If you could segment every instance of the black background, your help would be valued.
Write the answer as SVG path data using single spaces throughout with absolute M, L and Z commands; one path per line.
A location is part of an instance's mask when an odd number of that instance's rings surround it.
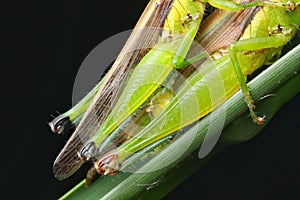
M 52 163 L 68 138 L 53 135 L 46 123 L 53 118 L 49 114 L 57 115 L 56 111 L 65 112 L 71 105 L 72 89 L 77 70 L 85 57 L 95 46 L 108 37 L 133 27 L 146 5 L 147 0 L 126 1 L 122 0 L 108 1 L 93 0 L 87 1 L 53 1 L 14 1 L 1 6 L 1 38 L 2 92 L 1 96 L 3 110 L 1 124 L 1 195 L 10 195 L 10 199 L 20 198 L 39 199 L 56 199 L 67 191 L 84 177 L 85 169 L 80 170 L 76 175 L 65 181 L 57 181 L 52 174 Z M 291 199 L 300 199 L 300 194 L 299 133 L 299 126 L 300 96 L 298 95 L 277 114 L 272 121 L 260 135 L 248 143 L 230 148 L 213 159 L 185 183 L 165 199 L 180 199 L 184 197 L 191 199 L 212 199 L 216 198 L 229 199 L 273 199 L 277 197 Z

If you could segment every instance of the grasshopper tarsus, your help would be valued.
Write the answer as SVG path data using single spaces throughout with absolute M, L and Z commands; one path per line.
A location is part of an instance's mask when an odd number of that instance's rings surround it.
M 120 164 L 118 160 L 118 156 L 117 154 L 114 154 L 106 156 L 105 157 L 99 160 L 94 162 L 94 165 L 96 169 L 99 174 L 112 176 L 116 175 L 119 171 L 120 167 Z
M 75 127 L 74 126 L 74 125 L 70 120 L 69 116 L 59 115 L 59 116 L 55 118 L 50 122 L 48 124 L 50 127 L 52 132 L 56 134 L 63 134 L 68 133 L 73 131 Z
M 252 120 L 257 124 L 259 125 L 263 125 L 265 121 L 265 116 L 261 117 L 257 116 Z
M 94 156 L 97 150 L 96 145 L 95 147 L 95 142 L 91 141 L 91 142 L 86 143 L 81 149 L 78 153 L 78 157 L 83 161 L 85 162 L 90 160 L 94 160 Z

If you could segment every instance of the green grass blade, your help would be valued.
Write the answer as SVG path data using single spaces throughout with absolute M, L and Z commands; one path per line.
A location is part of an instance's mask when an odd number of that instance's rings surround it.
M 300 92 L 300 87 L 295 87 L 295 85 L 300 85 L 300 45 L 298 45 L 279 60 L 260 74 L 249 83 L 250 88 L 257 107 L 256 111 L 265 114 L 267 118 L 265 125 L 259 126 L 253 123 L 250 117 L 241 92 L 237 93 L 225 103 L 226 111 L 226 119 L 225 126 L 218 144 L 208 156 L 203 159 L 197 157 L 198 150 L 204 139 L 206 130 L 208 128 L 210 121 L 207 116 L 198 123 L 202 128 L 195 137 L 193 130 L 198 127 L 196 125 L 189 130 L 181 137 L 161 152 L 142 167 L 143 171 L 148 170 L 151 172 L 130 174 L 120 173 L 114 177 L 103 177 L 98 180 L 88 188 L 84 188 L 84 181 L 79 184 L 69 192 L 64 195 L 61 199 L 107 199 L 111 200 L 116 199 L 157 199 L 161 198 L 167 194 L 179 184 L 197 170 L 208 160 L 227 146 L 241 143 L 250 139 L 259 133 L 278 110 L 294 96 Z M 170 163 L 174 156 L 181 155 L 181 150 L 189 140 L 194 140 L 189 149 L 180 157 L 174 163 Z M 259 100 L 259 98 L 271 94 L 276 95 Z M 150 169 L 162 167 L 160 170 L 152 171 Z

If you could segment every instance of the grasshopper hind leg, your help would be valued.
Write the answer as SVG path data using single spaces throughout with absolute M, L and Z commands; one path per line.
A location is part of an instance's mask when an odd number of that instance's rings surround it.
M 241 40 L 233 43 L 230 46 L 229 54 L 238 79 L 240 84 L 241 89 L 243 93 L 244 97 L 245 100 L 250 112 L 250 114 L 254 122 L 260 125 L 264 124 L 265 118 L 264 116 L 261 117 L 256 115 L 254 111 L 255 107 L 254 102 L 252 98 L 248 87 L 246 82 L 245 75 L 246 74 L 248 73 L 243 72 L 247 67 L 249 68 L 254 67 L 255 69 L 255 66 L 251 66 L 251 64 L 247 63 L 242 63 L 242 64 L 239 62 L 237 54 L 240 52 L 255 51 L 259 50 L 264 49 L 279 47 L 283 46 L 287 42 L 287 38 L 283 37 L 282 38 L 276 37 L 264 37 L 260 38 L 253 38 Z

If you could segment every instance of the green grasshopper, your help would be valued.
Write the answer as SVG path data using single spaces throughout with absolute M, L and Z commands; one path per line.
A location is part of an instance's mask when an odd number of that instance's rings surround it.
M 57 134 L 63 134 L 69 132 L 77 126 L 82 118 L 84 112 L 88 109 L 102 84 L 104 77 L 83 99 L 79 101 L 76 105 L 66 112 L 60 115 L 54 119 L 49 123 L 49 125 L 52 131 L 53 132 Z M 215 44 L 219 45 L 221 43 L 219 42 L 214 42 L 211 44 L 201 44 L 201 45 L 206 47 L 206 48 L 209 52 L 213 52 L 217 49 L 213 49 L 215 48 Z M 212 41 L 211 34 L 212 36 L 211 32 L 218 33 L 221 33 L 221 31 L 213 30 L 209 31 L 207 31 L 210 38 L 205 38 L 203 33 L 203 35 L 201 41 L 208 41 L 206 42 Z M 218 40 L 222 41 L 223 37 L 220 35 L 215 35 L 214 40 L 218 39 Z M 223 20 L 217 19 L 218 20 L 223 23 L 226 23 L 227 18 L 224 17 L 225 16 L 223 13 Z M 155 27 L 159 22 L 157 19 L 156 22 L 152 23 L 151 26 Z M 149 13 L 149 11 L 146 8 L 145 13 Z M 151 18 L 155 18 L 155 16 L 151 16 Z M 139 20 L 142 21 L 146 21 L 144 20 Z M 206 27 L 210 27 L 212 26 L 208 26 Z M 239 16 L 242 17 L 244 16 Z M 240 34 L 235 34 L 238 35 Z
M 254 17 L 249 26 L 245 31 L 240 40 L 232 43 L 228 47 L 229 55 L 223 56 L 215 61 L 216 68 L 221 76 L 223 81 L 227 98 L 231 96 L 240 88 L 241 88 L 250 111 L 250 114 L 254 122 L 260 124 L 264 121 L 263 117 L 257 117 L 253 110 L 254 106 L 245 80 L 247 76 L 265 64 L 269 64 L 275 61 L 279 56 L 284 45 L 293 38 L 300 24 L 300 1 L 289 2 L 277 1 L 272 2 L 266 2 L 270 5 L 261 8 Z M 216 102 L 210 102 L 210 91 L 206 84 L 206 79 L 213 80 L 217 78 L 215 70 L 201 66 L 200 69 L 205 68 L 201 73 L 194 73 L 189 78 L 188 84 L 183 85 L 176 95 L 158 116 L 134 137 L 120 146 L 94 162 L 95 169 L 101 174 L 113 175 L 118 172 L 121 164 L 129 157 L 137 152 L 182 128 L 203 117 L 217 106 L 223 103 L 223 98 Z M 196 112 L 193 107 L 202 108 Z M 195 95 L 196 98 L 188 98 Z
M 165 33 L 162 34 L 161 41 L 166 40 L 164 45 L 162 41 L 157 46 L 161 45 L 155 53 L 155 47 L 148 53 L 143 58 L 138 64 L 142 63 L 165 64 L 170 65 L 164 69 L 166 71 L 153 79 L 156 84 L 146 88 L 139 88 L 141 93 L 146 94 L 140 99 L 135 97 L 134 101 L 131 101 L 129 112 L 124 112 L 120 115 L 116 115 L 120 109 L 120 104 L 116 103 L 113 111 L 104 110 L 104 113 L 110 113 L 110 115 L 106 116 L 99 114 L 99 103 L 97 102 L 88 109 L 87 113 L 71 138 L 56 160 L 54 166 L 54 172 L 56 177 L 61 180 L 66 178 L 71 175 L 82 165 L 83 161 L 77 158 L 77 153 L 86 141 L 92 135 L 96 135 L 90 140 L 96 143 L 94 145 L 90 145 L 92 149 L 97 149 L 107 136 L 111 134 L 116 127 L 118 126 L 150 97 L 153 92 L 157 90 L 159 86 L 174 68 L 185 66 L 182 64 L 187 52 L 200 24 L 205 3 L 207 2 L 217 7 L 226 9 L 239 10 L 258 5 L 263 5 L 267 2 L 261 1 L 257 1 L 244 5 L 240 5 L 230 1 L 187 1 L 180 0 L 176 1 L 152 1 L 158 6 L 167 2 L 171 6 L 165 6 L 168 14 L 165 20 L 164 29 Z M 110 91 L 102 89 L 109 85 L 110 85 L 113 76 L 111 74 L 119 74 L 123 72 L 118 71 L 115 73 L 116 68 L 113 67 L 109 78 L 105 78 L 99 89 L 99 91 L 95 98 L 101 101 L 101 95 L 105 97 Z M 129 79 L 127 85 L 135 85 L 133 84 L 129 84 L 138 74 L 139 67 L 137 66 L 130 77 L 134 78 Z M 168 40 L 179 32 L 185 33 L 183 38 L 178 36 L 175 43 Z M 105 123 L 101 127 L 97 134 L 92 132 L 99 128 L 99 118 L 101 122 L 107 119 Z M 158 69 L 152 68 L 149 74 L 161 72 L 161 69 Z M 161 47 L 165 45 L 166 53 L 162 53 Z M 85 155 L 83 156 L 92 158 L 94 151 L 89 155 Z M 100 115 L 98 118 L 94 117 L 95 113 Z M 149 82 L 149 77 L 145 77 L 146 81 Z M 141 21 L 141 24 L 148 24 L 144 21 Z M 160 57 L 163 61 L 158 61 Z M 153 113 L 153 108 L 149 110 Z M 120 97 L 121 101 L 125 100 Z M 119 61 L 116 66 L 121 63 Z M 157 77 L 161 77 L 158 81 Z M 118 118 L 113 117 L 118 116 Z
M 175 69 L 186 67 L 182 64 L 188 52 L 200 25 L 202 17 L 200 15 L 204 10 L 204 1 L 174 1 L 173 6 L 175 9 L 170 10 L 160 40 L 139 63 L 131 75 L 123 92 L 115 106 L 99 130 L 91 140 L 94 143 L 91 151 L 88 149 L 83 151 L 82 156 L 85 160 L 93 157 L 93 150 L 98 148 L 105 139 L 128 117 L 136 110 L 160 87 L 163 82 L 171 73 Z M 261 5 L 263 1 L 252 2 L 245 4 L 237 4 L 231 1 L 206 1 L 213 5 L 223 9 L 228 9 L 229 4 L 233 10 L 240 10 L 257 5 Z M 87 144 L 90 148 L 91 144 Z
M 212 15 L 202 24 L 200 29 L 202 30 L 199 37 L 205 48 L 210 54 L 214 52 L 218 49 L 238 39 L 237 37 L 243 32 L 247 22 L 251 19 L 252 16 L 256 9 L 248 9 L 241 12 L 234 13 L 228 12 L 219 13 L 221 12 L 214 12 L 222 15 L 222 26 L 217 24 L 217 28 L 213 28 L 216 26 L 211 22 L 215 20 Z M 116 138 L 131 135 L 130 137 L 134 137 L 134 135 L 140 131 L 152 120 L 160 113 L 172 98 L 174 98 L 174 94 L 170 90 L 162 89 L 160 88 L 157 93 L 150 98 L 146 106 L 147 109 L 140 109 L 134 116 L 132 121 L 123 123 L 126 125 L 121 124 L 101 145 L 100 151 L 111 143 L 115 143 L 113 138 L 116 137 Z M 163 139 L 148 146 L 142 150 L 137 154 L 131 157 L 127 160 L 122 167 L 122 171 L 124 169 L 128 170 L 133 165 L 142 158 L 143 160 L 152 158 L 157 152 L 163 148 L 172 141 L 175 134 L 172 134 L 171 136 Z M 93 166 L 87 173 L 86 181 L 86 185 L 90 185 L 94 181 L 95 177 L 99 176 L 95 168 Z M 217 34 L 221 42 L 215 43 L 211 42 Z M 185 74 L 190 73 L 188 68 L 184 68 L 181 72 Z M 227 37 L 231 34 L 223 34 L 224 32 L 228 33 L 229 30 L 234 36 Z M 239 21 L 241 24 L 231 23 L 234 21 Z M 162 94 L 161 92 L 162 90 L 166 90 Z M 225 27 L 224 24 L 228 24 Z M 147 117 L 147 112 L 149 114 Z M 146 157 L 144 156 L 146 153 Z

